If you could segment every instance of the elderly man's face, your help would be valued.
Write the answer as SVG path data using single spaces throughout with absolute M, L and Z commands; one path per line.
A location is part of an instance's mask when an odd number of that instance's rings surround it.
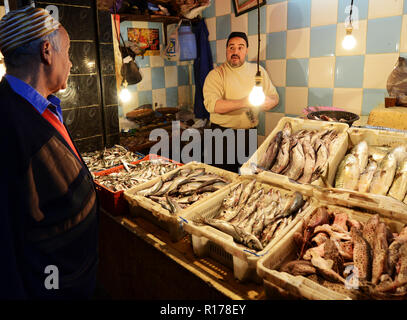
M 226 57 L 227 61 L 232 67 L 240 67 L 245 61 L 245 60 L 248 50 L 246 43 L 246 41 L 242 38 L 238 37 L 234 37 L 229 40 L 227 47 L 226 53 Z
M 54 50 L 54 72 L 53 77 L 55 87 L 53 91 L 56 92 L 62 89 L 66 89 L 68 77 L 72 66 L 69 56 L 70 41 L 69 36 L 65 29 L 62 26 L 59 30 L 60 35 L 60 46 L 59 51 Z

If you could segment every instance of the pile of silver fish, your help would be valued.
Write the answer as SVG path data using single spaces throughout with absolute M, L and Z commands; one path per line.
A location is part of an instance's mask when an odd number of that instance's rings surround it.
M 407 145 L 403 145 L 393 148 L 369 146 L 366 141 L 362 141 L 351 149 L 350 153 L 346 155 L 340 164 L 337 171 L 335 181 L 335 187 L 382 195 L 387 195 L 399 200 L 407 204 Z
M 361 298 L 366 295 L 380 297 L 403 296 L 407 297 L 407 229 L 406 225 L 399 233 L 392 233 L 387 225 L 379 220 L 379 215 L 374 215 L 367 221 L 363 223 L 349 217 L 347 213 L 336 209 L 331 211 L 325 207 L 320 207 L 304 227 L 302 233 L 295 233 L 294 237 L 298 250 L 298 259 L 285 263 L 279 270 L 296 276 L 300 275 L 308 277 L 331 289 L 346 293 L 353 298 Z
M 197 219 L 196 222 L 210 225 L 232 236 L 236 242 L 241 243 L 254 250 L 263 250 L 271 240 L 281 232 L 293 220 L 297 213 L 304 209 L 305 201 L 300 193 L 286 194 L 283 195 L 277 190 L 270 189 L 267 193 L 263 188 L 257 188 L 255 179 L 246 184 L 240 183 L 233 187 L 226 198 L 224 199 L 218 214 L 213 218 L 208 218 L 202 217 Z
M 190 168 L 181 168 L 174 171 L 165 178 L 162 177 L 151 187 L 138 191 L 137 194 L 148 198 L 158 203 L 166 210 L 172 214 L 176 214 L 181 210 L 189 206 L 197 201 L 222 188 L 231 182 L 226 178 L 211 172 L 206 172 L 205 168 L 200 168 L 193 170 Z
M 280 130 L 271 141 L 265 153 L 259 157 L 257 165 L 257 172 L 264 170 L 268 170 L 275 173 L 285 175 L 294 180 L 301 183 L 310 183 L 318 179 L 321 175 L 326 176 L 328 165 L 328 160 L 334 142 L 338 135 L 335 130 L 300 130 L 293 134 L 291 125 L 288 121 L 281 132 Z
M 109 169 L 110 168 L 121 165 L 125 162 L 127 163 L 134 162 L 142 158 L 142 156 L 138 154 L 132 152 L 120 145 L 115 145 L 114 147 L 92 152 L 84 153 L 83 152 L 82 157 L 90 172 L 92 172 Z
M 129 189 L 138 184 L 146 182 L 158 176 L 163 175 L 177 168 L 177 165 L 168 161 L 161 159 L 156 159 L 152 160 L 142 161 L 136 164 L 133 164 L 124 162 L 124 167 L 122 170 L 105 175 L 100 176 L 93 174 L 94 180 L 109 189 L 115 192 Z

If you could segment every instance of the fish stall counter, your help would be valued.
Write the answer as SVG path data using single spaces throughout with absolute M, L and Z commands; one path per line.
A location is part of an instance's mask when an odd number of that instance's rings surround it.
M 240 282 L 234 278 L 233 270 L 208 257 L 200 258 L 195 256 L 192 249 L 190 235 L 186 235 L 178 242 L 171 241 L 169 234 L 154 224 L 140 217 L 115 216 L 101 208 L 99 230 L 99 258 L 98 281 L 112 299 L 143 299 L 148 300 L 171 299 L 196 300 L 261 300 L 266 299 L 263 284 L 251 282 Z

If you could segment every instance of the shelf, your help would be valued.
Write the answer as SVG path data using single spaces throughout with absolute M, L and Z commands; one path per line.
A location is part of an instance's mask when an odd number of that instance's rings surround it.
M 121 22 L 126 21 L 140 21 L 155 22 L 168 24 L 177 23 L 183 18 L 173 16 L 153 15 L 145 15 L 125 14 L 120 14 L 120 20 Z

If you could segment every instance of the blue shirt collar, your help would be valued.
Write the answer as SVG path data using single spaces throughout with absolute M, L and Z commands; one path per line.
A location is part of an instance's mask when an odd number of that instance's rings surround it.
M 11 87 L 15 92 L 21 96 L 31 104 L 32 104 L 37 111 L 42 115 L 50 104 L 55 108 L 50 108 L 63 124 L 63 120 L 62 111 L 60 105 L 60 99 L 53 95 L 49 95 L 46 100 L 41 94 L 32 87 L 23 81 L 13 76 L 5 74 L 5 77 Z

